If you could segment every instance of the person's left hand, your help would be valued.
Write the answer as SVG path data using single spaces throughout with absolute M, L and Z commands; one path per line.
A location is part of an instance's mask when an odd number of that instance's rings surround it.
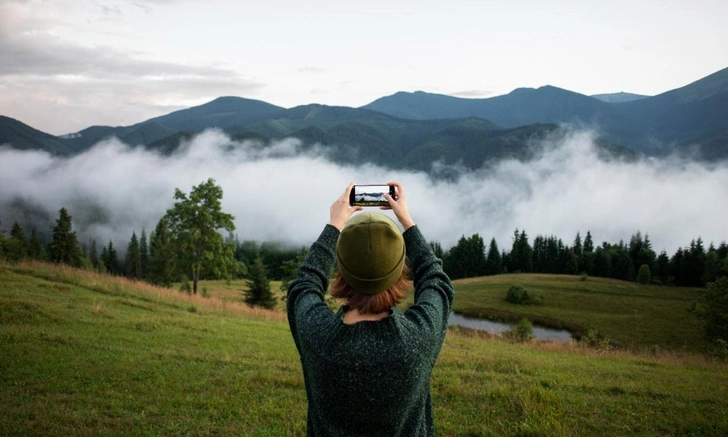
M 353 207 L 349 205 L 349 199 L 350 193 L 355 183 L 351 182 L 340 197 L 334 201 L 330 208 L 330 219 L 329 224 L 340 230 L 342 229 L 344 225 L 354 213 L 363 209 L 361 206 L 357 206 Z

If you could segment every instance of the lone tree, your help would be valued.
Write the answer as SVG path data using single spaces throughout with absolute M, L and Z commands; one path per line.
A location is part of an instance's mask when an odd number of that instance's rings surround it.
M 49 257 L 51 262 L 68 264 L 73 266 L 80 267 L 81 265 L 82 252 L 78 242 L 76 234 L 72 229 L 72 219 L 65 207 L 59 211 L 59 217 L 56 221 L 56 225 L 52 231 L 53 236 L 49 248 Z
M 192 188 L 189 197 L 179 189 L 175 189 L 175 204 L 167 213 L 169 228 L 173 236 L 180 265 L 189 270 L 193 281 L 193 293 L 197 293 L 198 283 L 202 271 L 208 272 L 217 277 L 226 276 L 235 265 L 233 245 L 225 243 L 223 237 L 217 230 L 222 229 L 231 232 L 235 230 L 233 215 L 222 212 L 221 201 L 223 194 L 222 188 L 215 184 L 214 179 L 210 178 L 205 182 Z
M 267 277 L 265 266 L 260 255 L 257 254 L 249 269 L 249 280 L 247 281 L 248 289 L 246 292 L 245 303 L 252 306 L 259 306 L 264 308 L 271 309 L 276 306 L 276 301 L 270 289 L 270 283 Z

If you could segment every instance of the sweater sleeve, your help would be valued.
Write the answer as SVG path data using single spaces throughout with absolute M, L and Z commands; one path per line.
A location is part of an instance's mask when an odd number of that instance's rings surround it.
M 312 245 L 308 254 L 303 263 L 299 268 L 296 279 L 289 285 L 287 293 L 287 313 L 291 332 L 300 354 L 305 353 L 302 349 L 301 334 L 301 329 L 315 329 L 315 325 L 321 322 L 324 316 L 333 316 L 332 312 L 325 303 L 324 296 L 328 287 L 330 273 L 335 261 L 336 243 L 340 233 L 336 227 L 327 224 L 318 238 Z
M 413 226 L 403 233 L 405 241 L 407 253 L 411 265 L 415 290 L 415 304 L 405 312 L 405 317 L 416 324 L 423 335 L 431 334 L 434 340 L 441 342 L 444 337 L 454 298 L 454 289 L 449 277 L 443 272 L 441 260 L 436 257 L 417 226 Z

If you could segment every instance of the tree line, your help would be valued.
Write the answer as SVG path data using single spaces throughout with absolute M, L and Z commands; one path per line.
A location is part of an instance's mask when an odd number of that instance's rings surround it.
M 66 208 L 62 208 L 51 232 L 50 242 L 45 243 L 34 227 L 28 235 L 16 220 L 7 235 L 0 226 L 0 258 L 15 262 L 26 259 L 61 263 L 102 273 L 124 276 L 162 286 L 169 287 L 176 282 L 182 283 L 182 288 L 191 293 L 198 293 L 199 281 L 205 279 L 248 279 L 248 288 L 245 293 L 245 300 L 248 304 L 271 308 L 277 304 L 270 288 L 270 280 L 291 280 L 305 253 L 305 249 L 289 249 L 278 243 L 249 241 L 240 241 L 234 233 L 234 217 L 221 209 L 222 189 L 211 179 L 192 188 L 189 195 L 176 188 L 174 195 L 175 203 L 159 220 L 155 228 L 148 236 L 144 228 L 139 235 L 134 230 L 122 256 L 111 240 L 101 245 L 93 238 L 81 245 L 73 228 L 71 216 Z M 223 239 L 223 230 L 229 235 Z
M 445 272 L 453 279 L 508 273 L 580 274 L 638 282 L 681 286 L 704 287 L 728 272 L 728 244 L 724 241 L 717 247 L 711 242 L 707 248 L 700 237 L 691 241 L 687 246 L 679 248 L 671 257 L 663 250 L 659 255 L 654 251 L 648 234 L 642 235 L 639 231 L 632 235 L 628 243 L 621 241 L 615 244 L 606 242 L 596 246 L 589 230 L 583 238 L 578 231 L 571 245 L 566 244 L 558 237 L 537 235 L 531 243 L 525 230 L 514 230 L 510 251 L 500 250 L 494 237 L 486 248 L 484 239 L 477 233 L 469 237 L 462 236 L 454 246 L 445 252 L 437 241 L 429 243 L 436 255 L 442 259 Z

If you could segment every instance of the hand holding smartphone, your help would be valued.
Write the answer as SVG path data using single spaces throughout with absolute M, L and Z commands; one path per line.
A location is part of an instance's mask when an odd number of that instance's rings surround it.
M 383 195 L 386 193 L 393 197 L 395 196 L 395 188 L 393 185 L 381 184 L 370 184 L 368 185 L 354 185 L 349 196 L 349 202 L 350 206 L 375 207 L 389 206 L 389 203 Z

